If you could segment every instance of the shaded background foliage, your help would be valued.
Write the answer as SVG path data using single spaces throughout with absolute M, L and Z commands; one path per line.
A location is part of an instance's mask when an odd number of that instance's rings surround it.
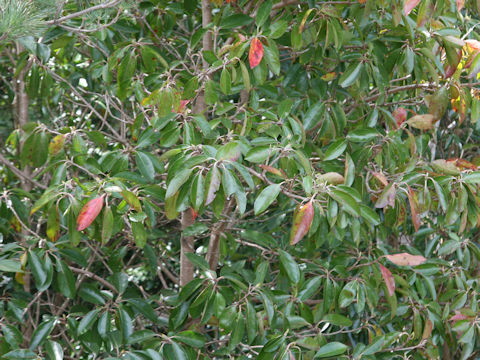
M 476 228 L 479 220 L 478 123 L 480 104 L 477 88 L 480 61 L 477 29 L 480 8 L 477 1 L 251 1 L 78 1 L 68 2 L 0 0 L 0 142 L 0 172 L 3 188 L 0 197 L 0 359 L 66 358 L 183 359 L 214 358 L 305 359 L 321 358 L 370 359 L 468 359 L 478 357 L 478 269 L 480 257 Z

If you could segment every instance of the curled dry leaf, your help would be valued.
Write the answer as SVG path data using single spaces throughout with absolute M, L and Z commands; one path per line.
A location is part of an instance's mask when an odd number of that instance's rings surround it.
M 396 189 L 395 184 L 391 184 L 387 186 L 386 186 L 383 191 L 380 195 L 375 204 L 376 209 L 377 208 L 384 208 L 388 206 L 392 207 L 393 208 L 395 207 L 396 193 Z
M 424 257 L 420 255 L 413 255 L 406 253 L 397 253 L 399 254 L 387 255 L 385 256 L 388 260 L 397 265 L 402 266 L 416 266 L 421 264 L 427 261 L 428 260 Z
M 257 38 L 253 38 L 250 45 L 249 54 L 249 62 L 251 69 L 255 68 L 261 61 L 263 57 L 264 52 L 263 45 L 259 39 Z
M 291 231 L 290 240 L 290 244 L 294 245 L 301 241 L 308 232 L 313 221 L 314 211 L 313 200 L 310 200 L 309 202 L 301 206 L 295 211 L 293 225 Z
M 386 267 L 381 264 L 379 264 L 380 269 L 388 291 L 389 295 L 389 296 L 393 296 L 395 291 L 395 282 L 392 273 Z
M 77 231 L 81 231 L 87 228 L 95 219 L 99 214 L 103 207 L 103 202 L 105 195 L 95 198 L 91 200 L 85 204 L 77 218 Z

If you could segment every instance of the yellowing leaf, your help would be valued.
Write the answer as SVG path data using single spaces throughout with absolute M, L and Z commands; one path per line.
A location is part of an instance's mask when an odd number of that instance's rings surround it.
M 262 60 L 264 51 L 263 46 L 261 42 L 258 38 L 253 38 L 250 45 L 249 54 L 249 62 L 251 69 L 255 68 L 261 61 Z
M 438 159 L 433 161 L 432 160 L 431 164 L 434 170 L 442 174 L 449 175 L 460 175 L 460 171 L 453 162 L 450 162 L 443 159 Z
M 423 115 L 418 115 L 414 116 L 405 122 L 409 125 L 414 128 L 422 130 L 428 130 L 433 128 L 434 121 L 435 119 L 434 115 L 428 114 L 421 114 Z
M 380 269 L 389 294 L 391 296 L 393 296 L 395 291 L 395 281 L 392 274 L 386 267 L 381 264 L 379 264 Z
M 416 266 L 421 264 L 427 261 L 428 260 L 424 257 L 420 255 L 413 255 L 406 253 L 399 253 L 397 254 L 391 255 L 387 255 L 385 256 L 388 260 L 397 265 L 402 266 Z
M 56 155 L 63 147 L 65 140 L 65 135 L 63 134 L 61 134 L 56 136 L 50 141 L 49 148 L 49 153 L 52 155 Z
M 314 214 L 313 200 L 311 200 L 304 205 L 299 207 L 297 211 L 295 212 L 294 217 L 293 225 L 291 230 L 290 239 L 290 244 L 294 245 L 301 241 L 308 232 L 312 223 Z
M 345 180 L 343 176 L 341 174 L 334 172 L 329 172 L 318 176 L 317 179 L 320 182 L 325 182 L 328 184 L 338 185 L 339 184 L 343 184 Z

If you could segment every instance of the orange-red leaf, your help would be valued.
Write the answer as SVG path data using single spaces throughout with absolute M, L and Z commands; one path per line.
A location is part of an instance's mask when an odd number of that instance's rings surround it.
M 407 112 L 404 107 L 400 107 L 396 109 L 395 109 L 393 113 L 393 117 L 395 118 L 397 126 L 399 126 L 406 120 L 407 116 Z
M 399 253 L 397 254 L 391 255 L 387 255 L 385 256 L 388 260 L 397 265 L 402 266 L 415 266 L 419 265 L 423 263 L 427 260 L 426 258 L 420 255 L 413 255 L 406 253 Z
M 103 207 L 103 202 L 105 195 L 95 198 L 91 200 L 86 204 L 85 204 L 77 218 L 77 231 L 81 231 L 87 228 L 95 219 L 99 214 Z
M 405 16 L 408 16 L 411 11 L 420 3 L 420 0 L 406 0 L 404 6 L 404 10 Z
M 463 9 L 465 1 L 466 0 L 456 0 L 457 7 L 457 11 L 459 12 Z
M 294 220 L 290 236 L 290 241 L 291 245 L 294 245 L 301 241 L 308 232 L 312 223 L 314 214 L 314 208 L 312 200 L 304 205 L 299 207 L 296 211 L 294 215 Z
M 380 264 L 379 264 L 383 279 L 384 279 L 388 292 L 390 296 L 393 296 L 395 291 L 395 282 L 392 273 L 384 266 Z
M 283 178 L 287 180 L 287 176 L 283 170 L 268 165 L 260 164 L 259 167 L 260 167 L 266 171 Z
M 258 38 L 253 38 L 250 45 L 249 54 L 249 61 L 251 69 L 255 68 L 261 61 L 263 57 L 264 51 L 263 46 L 261 42 Z
M 420 218 L 417 212 L 416 207 L 415 200 L 415 196 L 413 191 L 409 185 L 408 187 L 408 191 L 407 195 L 410 207 L 412 219 L 413 224 L 415 228 L 415 230 L 417 233 L 420 225 Z

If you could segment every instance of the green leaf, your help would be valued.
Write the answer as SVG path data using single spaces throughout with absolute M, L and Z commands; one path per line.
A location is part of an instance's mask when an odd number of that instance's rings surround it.
M 253 20 L 253 19 L 247 15 L 243 14 L 236 14 L 229 16 L 221 20 L 219 26 L 224 29 L 231 29 L 247 25 L 254 21 Z
M 274 152 L 274 150 L 269 146 L 259 146 L 253 148 L 248 151 L 245 157 L 245 160 L 255 163 L 264 163 Z
M 2 358 L 15 360 L 20 359 L 37 359 L 37 354 L 36 354 L 30 350 L 24 349 L 18 349 L 9 352 L 1 356 L 4 357 Z
M 348 318 L 342 315 L 338 314 L 326 314 L 321 320 L 332 324 L 338 326 L 344 326 L 348 327 L 352 326 L 353 322 Z
M 46 270 L 43 265 L 43 263 L 39 258 L 35 252 L 31 250 L 31 251 L 28 252 L 28 262 L 32 271 L 37 287 L 41 287 L 46 283 L 47 279 L 47 274 Z
M 341 87 L 345 88 L 350 86 L 356 81 L 359 79 L 363 66 L 363 62 L 357 62 L 355 63 L 350 65 L 348 69 L 343 73 L 339 80 L 339 83 Z
M 206 341 L 205 336 L 199 333 L 189 330 L 185 331 L 183 331 L 175 335 L 174 338 L 178 340 L 187 345 L 199 348 L 202 348 L 205 344 Z
M 323 358 L 337 356 L 343 354 L 347 349 L 349 347 L 342 343 L 338 342 L 330 342 L 319 349 L 315 355 L 314 358 Z
M 187 182 L 193 169 L 183 169 L 178 171 L 168 184 L 167 189 L 165 196 L 167 198 L 169 198 L 173 196 L 179 190 L 181 186 Z
M 12 325 L 4 324 L 2 324 L 1 327 L 2 333 L 5 339 L 12 348 L 17 347 L 22 343 L 23 339 L 22 333 L 21 333 L 19 329 Z
M 22 270 L 20 262 L 18 260 L 2 259 L 0 261 L 0 272 L 21 272 Z
M 97 318 L 97 316 L 100 310 L 98 309 L 94 309 L 87 313 L 82 319 L 78 325 L 77 330 L 77 334 L 81 334 L 86 331 L 90 329 Z
M 341 155 L 343 154 L 347 147 L 347 141 L 343 139 L 339 139 L 333 143 L 329 146 L 325 153 L 324 160 L 325 161 L 336 159 Z
M 147 235 L 144 224 L 139 222 L 132 222 L 133 221 L 130 222 L 134 239 L 136 246 L 143 249 L 147 242 Z
M 282 265 L 285 270 L 286 274 L 292 283 L 296 284 L 299 282 L 300 278 L 300 270 L 298 266 L 298 265 L 294 259 L 290 254 L 283 250 L 278 250 L 280 261 Z
M 102 240 L 102 243 L 105 244 L 109 241 L 111 237 L 113 232 L 114 220 L 113 212 L 109 206 L 106 206 L 103 211 L 104 211 L 103 217 L 102 228 L 101 236 Z
M 354 216 L 360 216 L 360 208 L 359 206 L 352 196 L 345 192 L 334 188 L 330 189 L 329 195 L 336 201 L 340 204 L 345 211 Z
M 132 320 L 130 316 L 126 310 L 122 307 L 121 306 L 118 312 L 119 318 L 119 326 L 122 336 L 124 344 L 125 343 L 129 343 L 130 337 L 133 333 L 133 327 Z
M 277 197 L 281 189 L 281 184 L 272 184 L 263 189 L 256 199 L 254 203 L 254 208 L 255 216 L 265 211 L 273 202 Z
M 464 182 L 468 184 L 479 184 L 480 182 L 480 171 L 476 171 L 469 173 L 462 176 L 463 183 Z
M 267 0 L 262 3 L 258 9 L 258 11 L 255 19 L 257 27 L 261 27 L 269 17 L 272 9 L 273 4 L 272 0 Z
M 207 261 L 202 257 L 198 255 L 191 253 L 186 253 L 185 255 L 189 260 L 190 262 L 198 267 L 202 270 L 207 271 L 210 269 Z
M 75 278 L 72 272 L 68 266 L 65 262 L 61 260 L 57 260 L 57 264 L 56 268 L 57 274 L 57 281 L 59 288 L 60 292 L 65 296 L 71 299 L 75 298 L 76 290 L 76 285 Z
M 153 308 L 147 301 L 139 298 L 132 298 L 127 300 L 127 301 L 135 310 L 139 312 L 143 315 L 149 320 L 155 323 L 159 322 L 158 321 L 158 317 Z
M 264 46 L 264 58 L 270 69 L 274 74 L 278 76 L 280 73 L 280 68 L 281 70 L 280 64 L 279 53 L 277 45 L 275 41 L 270 39 L 267 46 Z
M 175 358 L 173 359 L 178 360 L 188 360 L 187 356 L 186 356 L 184 351 L 182 347 L 175 342 L 172 341 L 171 345 L 172 347 Z
M 322 284 L 323 280 L 322 277 L 318 276 L 308 280 L 304 285 L 302 289 L 299 293 L 298 298 L 299 300 L 304 301 L 312 297 L 318 290 Z
M 312 106 L 311 106 L 305 114 L 303 119 L 303 123 L 305 131 L 307 131 L 313 128 L 318 124 L 319 124 L 323 117 L 325 110 L 325 103 L 320 101 L 318 101 Z
M 139 151 L 138 151 L 135 156 L 137 165 L 139 169 L 141 174 L 150 182 L 153 182 L 155 174 L 155 172 L 153 164 L 150 158 L 146 153 Z
M 227 68 L 223 68 L 223 69 L 220 76 L 220 88 L 222 92 L 226 95 L 230 94 L 231 89 L 231 85 L 232 81 L 230 73 Z
M 36 349 L 39 346 L 45 341 L 48 336 L 52 331 L 54 329 L 56 320 L 54 319 L 49 320 L 49 321 L 41 323 L 35 330 L 31 337 L 29 349 L 32 350 Z
M 64 356 L 63 350 L 61 345 L 57 342 L 49 340 L 46 344 L 46 350 L 50 360 L 63 360 Z

